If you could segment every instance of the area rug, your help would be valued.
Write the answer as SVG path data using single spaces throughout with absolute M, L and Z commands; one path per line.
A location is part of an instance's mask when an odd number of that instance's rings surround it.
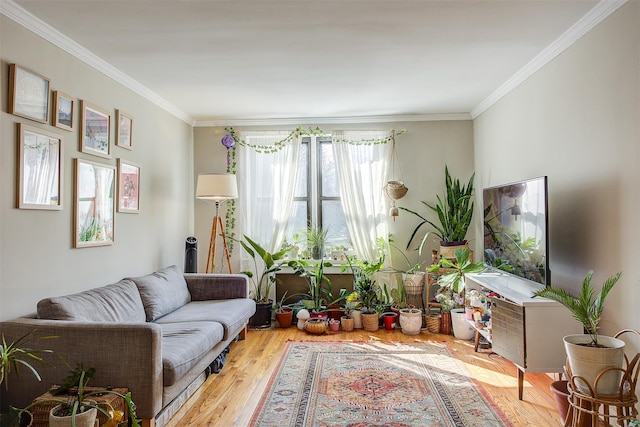
M 445 344 L 420 342 L 408 343 L 288 342 L 284 353 L 253 415 L 250 426 L 257 427 L 279 426 L 338 427 L 362 427 L 383 426 L 387 427 L 468 426 L 511 426 L 511 424 L 479 384 L 474 382 L 464 364 L 453 356 Z

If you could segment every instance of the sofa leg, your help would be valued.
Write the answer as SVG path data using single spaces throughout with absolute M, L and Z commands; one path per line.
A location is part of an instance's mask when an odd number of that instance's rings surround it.
M 248 325 L 245 325 L 245 326 L 242 330 L 239 335 L 241 341 L 242 340 L 246 339 L 247 329 L 248 331 Z
M 153 419 L 141 419 L 141 426 L 144 427 L 155 427 L 155 419 L 151 418 Z

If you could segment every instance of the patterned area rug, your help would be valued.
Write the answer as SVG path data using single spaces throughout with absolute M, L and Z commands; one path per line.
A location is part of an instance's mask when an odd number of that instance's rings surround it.
M 282 358 L 254 414 L 250 425 L 255 427 L 288 426 L 326 427 L 330 426 L 361 427 L 383 426 L 387 427 L 466 426 L 512 426 L 481 386 L 472 380 L 464 364 L 453 356 L 444 344 L 420 342 L 412 343 L 381 343 L 289 342 Z

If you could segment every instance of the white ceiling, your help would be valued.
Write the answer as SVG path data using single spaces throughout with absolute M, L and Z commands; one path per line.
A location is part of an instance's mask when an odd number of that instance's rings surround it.
M 6 0 L 2 13 L 40 28 L 40 19 L 52 27 L 40 32 L 51 39 L 55 33 L 59 45 L 71 45 L 67 50 L 85 52 L 78 56 L 97 56 L 116 69 L 110 73 L 130 78 L 128 86 L 139 86 L 139 92 L 157 99 L 182 119 L 205 123 L 314 118 L 345 118 L 382 116 L 475 115 L 621 5 L 625 0 L 338 0 L 334 1 L 308 0 Z

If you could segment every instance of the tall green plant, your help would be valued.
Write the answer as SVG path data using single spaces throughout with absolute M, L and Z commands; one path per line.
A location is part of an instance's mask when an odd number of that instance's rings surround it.
M 259 275 L 259 279 L 254 281 L 253 273 L 249 271 L 241 272 L 251 278 L 254 286 L 254 301 L 261 303 L 268 302 L 271 287 L 275 281 L 275 277 L 271 274 L 281 270 L 283 259 L 290 249 L 289 247 L 275 253 L 270 253 L 257 243 L 245 235 L 244 238 L 247 241 L 240 241 L 241 245 L 253 260 L 256 275 Z M 258 257 L 262 262 L 262 269 L 259 268 L 258 261 Z
M 443 198 L 437 195 L 437 203 L 434 205 L 423 201 L 421 202 L 431 210 L 436 213 L 439 223 L 435 223 L 417 212 L 403 207 L 399 208 L 414 215 L 422 220 L 416 227 L 412 233 L 407 244 L 407 249 L 409 249 L 415 237 L 423 225 L 428 224 L 436 230 L 434 232 L 427 232 L 423 237 L 419 245 L 419 252 L 421 255 L 424 244 L 431 233 L 432 233 L 444 242 L 452 242 L 465 241 L 466 235 L 472 219 L 474 208 L 473 194 L 475 172 L 471 177 L 466 186 L 461 184 L 459 179 L 452 179 L 449 173 L 447 165 L 445 168 L 445 176 L 446 192 Z
M 46 353 L 51 353 L 51 350 L 41 350 L 29 348 L 28 344 L 37 338 L 33 336 L 36 330 L 32 330 L 14 341 L 7 343 L 3 334 L 0 349 L 0 385 L 4 380 L 6 389 L 8 389 L 9 381 L 8 382 L 9 375 L 12 369 L 19 375 L 21 366 L 29 370 L 40 382 L 41 378 L 34 364 L 36 363 L 49 366 L 54 366 L 42 359 L 41 354 Z M 47 339 L 56 338 L 56 336 L 43 336 L 36 339 Z
M 620 278 L 622 273 L 621 271 L 609 277 L 604 283 L 601 289 L 597 294 L 591 284 L 593 273 L 591 270 L 583 280 L 582 285 L 577 298 L 573 296 L 565 289 L 552 287 L 546 287 L 534 292 L 534 296 L 538 296 L 551 299 L 558 302 L 568 308 L 575 319 L 580 322 L 591 339 L 591 345 L 595 347 L 600 347 L 598 340 L 598 329 L 604 307 L 604 302 L 606 297 Z
M 340 296 L 334 296 L 333 291 L 332 282 L 324 272 L 324 267 L 329 267 L 333 265 L 329 262 L 325 262 L 321 261 L 316 263 L 310 263 L 305 260 L 297 260 L 293 261 L 289 261 L 287 265 L 294 269 L 294 273 L 303 278 L 307 284 L 308 289 L 307 294 L 293 294 L 311 298 L 313 305 L 312 310 L 316 312 L 323 312 L 323 307 L 327 307 L 339 303 L 346 298 L 346 295 Z

